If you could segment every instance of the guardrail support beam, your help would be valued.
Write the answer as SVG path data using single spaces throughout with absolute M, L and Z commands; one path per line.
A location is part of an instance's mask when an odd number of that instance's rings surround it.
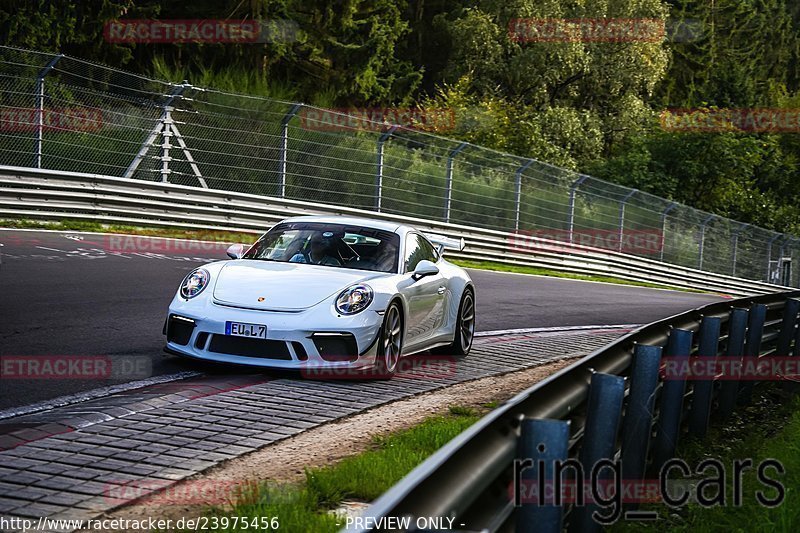
M 58 54 L 52 58 L 44 68 L 38 74 L 35 87 L 36 101 L 35 123 L 36 129 L 36 136 L 34 149 L 35 159 L 35 167 L 40 169 L 42 164 L 43 146 L 44 112 L 44 82 L 45 78 L 63 56 L 63 54 Z
M 685 389 L 685 376 L 681 375 L 668 376 L 665 380 L 662 387 L 656 437 L 653 444 L 653 470 L 658 474 L 665 462 L 674 457 L 679 435 Z M 672 329 L 666 347 L 665 354 L 669 359 L 668 364 L 674 364 L 674 368 L 679 368 L 688 361 L 692 345 L 693 332 L 689 330 L 677 329 Z
M 576 193 L 581 184 L 588 179 L 588 176 L 582 175 L 570 185 L 570 189 L 568 211 L 569 209 L 568 218 L 568 225 L 569 241 L 571 245 L 574 241 L 574 229 L 575 215 Z
M 688 424 L 689 433 L 698 437 L 705 437 L 708 427 L 713 395 L 713 389 L 714 381 L 712 376 L 710 379 L 694 380 L 691 404 L 689 413 Z M 704 370 L 712 365 L 716 359 L 718 354 L 721 325 L 721 319 L 717 317 L 704 316 L 699 329 L 698 350 L 698 358 L 707 363 L 706 367 L 701 366 Z
M 552 486 L 564 480 L 555 478 L 555 462 L 567 460 L 569 445 L 569 422 L 549 419 L 527 419 L 522 421 L 520 438 L 518 442 L 517 457 L 518 461 L 532 460 L 532 465 L 520 473 L 516 464 L 514 470 L 514 486 L 528 488 L 522 494 L 534 495 L 545 494 L 545 488 L 537 485 L 541 481 Z M 563 505 L 540 505 L 538 501 L 527 502 L 523 500 L 515 513 L 515 533 L 560 533 L 562 529 L 563 513 Z
M 303 106 L 303 103 L 295 103 L 281 121 L 282 132 L 281 137 L 281 142 L 279 156 L 279 178 L 278 191 L 281 198 L 286 197 L 286 181 L 287 171 L 288 149 L 288 143 L 289 123 L 294 116 L 298 113 Z
M 376 211 L 380 213 L 382 206 L 382 195 L 384 160 L 384 144 L 399 127 L 398 125 L 393 125 L 380 135 L 377 142 L 377 169 L 375 183 L 375 201 L 374 206 Z
M 514 229 L 519 231 L 521 204 L 521 196 L 522 176 L 525 170 L 531 166 L 534 162 L 534 160 L 529 160 L 518 168 L 515 174 L 515 224 Z
M 586 480 L 609 479 L 609 467 L 593 471 L 601 460 L 613 461 L 625 389 L 625 378 L 616 375 L 600 373 L 593 373 L 588 394 L 587 413 L 582 446 L 580 452 L 580 460 Z M 599 505 L 592 503 L 582 506 L 574 506 L 570 523 L 570 531 L 588 533 L 602 530 L 601 526 L 592 517 L 592 513 L 606 514 Z M 583 486 L 577 486 L 576 491 L 585 490 Z
M 747 333 L 746 338 L 743 357 L 743 366 L 749 362 L 754 363 L 760 354 L 763 335 L 763 331 L 766 318 L 767 306 L 762 304 L 756 304 L 750 307 Z M 751 374 L 745 380 L 740 382 L 738 400 L 740 405 L 745 405 L 750 403 L 754 386 L 753 377 Z
M 727 363 L 726 367 L 731 367 L 733 363 L 740 362 L 743 354 L 749 311 L 743 308 L 732 308 L 729 315 L 727 349 L 724 357 Z M 728 376 L 721 381 L 718 399 L 718 413 L 721 420 L 729 419 L 736 406 L 739 387 L 739 381 L 732 376 Z
M 622 432 L 621 458 L 622 466 L 622 479 L 632 481 L 641 481 L 644 477 L 647 457 L 652 428 L 653 413 L 662 351 L 662 347 L 637 344 L 634 350 L 630 380 L 630 385 Z
M 446 165 L 445 188 L 444 222 L 450 223 L 453 185 L 453 168 L 454 158 L 465 148 L 470 144 L 466 142 L 463 142 L 449 153 Z

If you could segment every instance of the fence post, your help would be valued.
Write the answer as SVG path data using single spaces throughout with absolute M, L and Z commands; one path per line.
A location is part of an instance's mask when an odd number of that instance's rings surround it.
M 567 461 L 569 444 L 569 422 L 560 420 L 540 419 L 527 419 L 522 421 L 520 438 L 518 442 L 517 455 L 518 461 L 532 460 L 532 465 L 520 473 L 516 464 L 514 469 L 515 479 L 515 488 L 521 488 L 525 483 L 536 487 L 535 491 L 529 489 L 521 494 L 546 494 L 545 487 L 538 486 L 539 481 L 543 480 L 545 484 L 560 485 L 563 479 L 555 480 L 555 461 Z M 542 505 L 537 502 L 521 502 L 515 513 L 515 533 L 551 532 L 560 533 L 562 528 L 563 514 L 563 505 L 548 504 Z
M 770 284 L 771 272 L 773 243 L 783 235 L 777 232 L 768 242 L 767 253 L 767 269 L 765 281 Z M 780 265 L 780 260 L 775 264 Z
M 679 435 L 685 389 L 685 376 L 680 372 L 679 375 L 665 377 L 661 392 L 660 405 L 656 436 L 653 446 L 653 470 L 658 473 L 665 462 L 674 457 Z M 678 368 L 688 361 L 692 345 L 693 332 L 689 330 L 677 329 L 671 329 L 665 353 Z
M 622 479 L 630 481 L 641 481 L 644 476 L 649 443 L 651 435 L 655 393 L 658 383 L 659 372 L 662 350 L 661 346 L 650 346 L 637 344 L 634 350 L 630 380 L 630 385 L 622 432 L 621 458 L 622 466 Z
M 609 476 L 602 476 L 601 471 L 608 471 L 608 467 L 595 469 L 600 460 L 614 460 L 616 442 L 625 390 L 625 379 L 621 376 L 599 373 L 593 373 L 591 379 L 587 402 L 587 412 L 582 445 L 580 452 L 580 461 L 585 476 L 593 481 L 597 479 L 605 479 Z M 602 509 L 596 504 L 592 503 L 582 506 L 574 506 L 573 517 L 570 521 L 570 531 L 583 532 L 599 531 L 601 527 L 591 516 Z M 584 486 L 576 486 L 577 491 L 584 490 Z
M 698 269 L 702 270 L 703 266 L 704 252 L 705 236 L 708 223 L 716 217 L 716 215 L 709 215 L 701 224 L 701 234 L 699 244 L 699 252 Z
M 739 228 L 734 232 L 733 239 L 732 264 L 732 276 L 735 277 L 736 275 L 737 258 L 738 254 L 738 248 L 739 236 L 742 231 L 746 228 L 750 226 L 750 224 L 741 224 Z
M 622 252 L 623 248 L 624 226 L 625 209 L 626 205 L 630 198 L 634 196 L 638 191 L 637 189 L 633 189 L 620 201 L 619 218 L 619 235 L 618 233 L 619 240 L 618 251 Z
M 521 194 L 522 174 L 535 160 L 528 160 L 527 162 L 518 168 L 515 174 L 515 230 L 519 230 L 521 202 Z
M 190 86 L 185 79 L 182 84 L 174 86 L 172 92 L 168 95 L 163 107 L 163 110 L 156 124 L 150 132 L 140 148 L 137 154 L 127 168 L 123 175 L 124 178 L 132 178 L 141 162 L 144 158 L 157 137 L 164 129 L 165 121 L 168 116 L 168 112 L 174 99 L 182 95 L 185 89 Z
M 36 106 L 35 116 L 36 132 L 36 137 L 34 149 L 35 159 L 35 168 L 41 168 L 42 162 L 43 138 L 44 114 L 44 80 L 47 75 L 55 66 L 64 54 L 58 54 L 52 58 L 44 68 L 38 73 L 35 86 Z
M 456 155 L 470 144 L 466 142 L 463 142 L 449 153 L 446 165 L 445 202 L 444 211 L 444 222 L 450 222 L 452 195 L 452 186 L 453 162 Z
M 742 358 L 749 312 L 746 308 L 732 308 L 729 315 L 727 348 L 724 358 L 726 363 L 725 368 L 731 368 L 736 364 L 740 363 Z M 739 386 L 739 380 L 732 375 L 724 375 L 721 382 L 718 400 L 718 413 L 721 420 L 727 419 L 734 411 L 737 401 Z
M 375 209 L 378 213 L 381 211 L 383 178 L 384 156 L 384 142 L 400 127 L 397 125 L 393 125 L 379 136 L 377 144 L 377 170 L 375 184 Z
M 665 241 L 667 215 L 676 207 L 679 205 L 675 202 L 671 202 L 665 210 L 661 213 L 661 225 L 662 231 L 661 240 L 660 261 L 664 262 L 665 249 L 666 239 Z
M 743 368 L 747 362 L 755 363 L 760 354 L 763 335 L 763 329 L 766 317 L 767 306 L 762 304 L 756 304 L 751 306 L 748 323 L 748 327 L 743 358 Z M 754 384 L 753 380 L 754 376 L 750 375 L 744 381 L 740 382 L 738 400 L 741 405 L 749 404 L 751 400 Z
M 583 175 L 573 182 L 570 187 L 569 200 L 569 217 L 568 221 L 569 241 L 571 245 L 573 243 L 575 212 L 576 189 L 589 177 L 587 176 Z
M 284 199 L 286 192 L 286 181 L 288 152 L 288 141 L 289 123 L 291 120 L 299 111 L 303 107 L 303 103 L 295 103 L 281 121 L 282 131 L 281 144 L 279 158 L 279 196 Z
M 699 437 L 704 437 L 707 431 L 713 394 L 714 376 L 712 375 L 694 381 L 688 424 L 689 433 Z M 700 365 L 706 372 L 713 367 L 718 354 L 721 325 L 721 318 L 704 316 L 700 326 L 698 344 L 698 353 L 697 357 L 708 365 Z

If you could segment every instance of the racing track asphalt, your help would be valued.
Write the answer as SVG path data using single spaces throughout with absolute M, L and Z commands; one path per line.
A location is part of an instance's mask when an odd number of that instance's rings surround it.
M 99 355 L 147 362 L 147 373 L 155 376 L 185 371 L 235 372 L 163 355 L 162 329 L 166 308 L 183 276 L 198 264 L 225 257 L 223 245 L 205 245 L 138 237 L 125 239 L 89 233 L 0 230 L 2 262 L 0 269 L 0 356 Z M 718 300 L 720 296 L 541 277 L 470 270 L 477 292 L 478 331 L 489 331 L 519 328 L 646 323 Z M 128 377 L 114 380 L 79 379 L 19 380 L 0 375 L 0 409 L 15 407 L 144 377 L 139 369 Z

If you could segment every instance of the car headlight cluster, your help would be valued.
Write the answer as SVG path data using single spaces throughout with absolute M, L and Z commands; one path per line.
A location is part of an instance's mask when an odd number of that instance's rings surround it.
M 191 272 L 183 281 L 180 287 L 180 295 L 187 300 L 193 298 L 201 293 L 205 288 L 207 286 L 211 276 L 207 270 L 200 268 Z
M 373 289 L 367 285 L 361 284 L 357 284 L 347 288 L 336 297 L 335 307 L 338 312 L 344 315 L 351 315 L 361 312 L 369 306 L 373 299 Z

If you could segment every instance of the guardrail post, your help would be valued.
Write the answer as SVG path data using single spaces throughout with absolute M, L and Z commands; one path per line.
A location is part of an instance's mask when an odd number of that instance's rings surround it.
M 777 232 L 768 242 L 767 253 L 767 269 L 765 281 L 770 284 L 770 280 L 772 271 L 771 267 L 772 265 L 772 255 L 773 245 L 776 240 L 783 235 Z M 780 265 L 780 259 L 776 264 Z
M 41 168 L 42 163 L 43 141 L 44 117 L 44 82 L 45 78 L 63 56 L 63 54 L 58 54 L 51 59 L 48 63 L 39 73 L 36 80 L 35 90 L 36 100 L 35 122 L 36 126 L 36 135 L 34 151 L 35 157 L 35 168 Z
M 664 463 L 674 457 L 679 435 L 686 381 L 682 372 L 677 371 L 670 375 L 670 368 L 679 369 L 687 363 L 692 345 L 693 331 L 678 329 L 671 329 L 665 352 L 668 358 L 667 365 L 667 373 L 662 387 L 656 437 L 653 446 L 653 468 L 655 472 L 659 472 Z
M 289 122 L 299 111 L 303 107 L 303 103 L 295 103 L 281 121 L 282 130 L 281 143 L 279 157 L 279 196 L 284 199 L 286 192 L 286 179 L 287 171 L 288 149 L 288 144 Z
M 522 421 L 520 437 L 518 443 L 517 455 L 518 461 L 531 460 L 532 464 L 520 473 L 516 463 L 514 469 L 515 487 L 528 488 L 521 493 L 535 498 L 542 494 L 547 497 L 546 485 L 558 486 L 564 479 L 555 480 L 555 462 L 567 460 L 569 444 L 569 422 L 560 420 L 540 419 L 527 419 Z M 563 513 L 563 506 L 551 504 L 540 505 L 538 500 L 525 502 L 523 497 L 515 514 L 515 533 L 551 532 L 560 533 L 562 529 Z M 541 481 L 545 482 L 545 487 L 538 486 Z
M 717 215 L 709 215 L 701 224 L 701 233 L 699 243 L 699 250 L 698 269 L 702 270 L 703 267 L 704 253 L 705 238 L 707 226 Z
M 665 241 L 666 229 L 666 223 L 668 214 L 676 207 L 679 205 L 675 202 L 671 202 L 665 210 L 661 213 L 661 225 L 662 231 L 661 240 L 660 261 L 664 262 L 665 249 L 666 239 Z
M 638 191 L 637 189 L 633 189 L 620 201 L 619 218 L 619 242 L 618 251 L 622 252 L 623 248 L 624 228 L 625 207 L 630 198 L 634 196 Z
M 739 228 L 735 231 L 733 236 L 732 253 L 732 276 L 735 277 L 736 275 L 736 271 L 738 252 L 738 245 L 740 233 L 746 228 L 750 226 L 750 224 L 741 224 Z
M 593 482 L 597 479 L 608 479 L 601 474 L 608 471 L 608 466 L 601 468 L 600 460 L 613 460 L 625 389 L 625 379 L 621 376 L 599 373 L 594 373 L 591 378 L 587 402 L 587 412 L 580 457 L 584 475 Z M 572 513 L 573 517 L 570 521 L 570 531 L 583 532 L 599 531 L 601 527 L 592 517 L 593 512 L 602 511 L 599 505 L 591 503 L 583 506 L 574 506 Z M 584 486 L 576 486 L 576 491 L 586 490 Z
M 755 363 L 760 354 L 763 335 L 763 330 L 766 318 L 767 306 L 762 304 L 755 304 L 750 307 L 747 333 L 743 357 L 743 367 L 749 363 Z M 750 403 L 754 384 L 754 375 L 748 375 L 745 380 L 740 382 L 738 400 L 741 405 L 745 405 Z
M 463 142 L 450 152 L 447 159 L 446 168 L 445 191 L 444 220 L 446 222 L 450 222 L 452 195 L 452 190 L 453 163 L 456 155 L 470 144 L 466 142 Z
M 714 376 L 706 375 L 704 379 L 695 379 L 693 387 L 692 397 L 688 420 L 688 427 L 689 433 L 701 438 L 706 435 L 708 427 L 713 394 Z M 707 373 L 713 368 L 718 354 L 721 325 L 721 318 L 705 316 L 702 320 L 699 331 L 698 348 L 698 358 L 706 365 L 701 365 L 702 371 Z
M 174 99 L 181 96 L 188 85 L 188 83 L 185 79 L 183 84 L 174 86 L 172 92 L 168 95 L 163 107 L 163 110 L 156 124 L 150 132 L 140 148 L 139 151 L 127 168 L 123 175 L 124 178 L 132 178 L 141 162 L 144 158 L 157 137 L 164 129 L 165 125 L 165 121 L 169 116 L 169 110 Z
M 780 331 L 776 344 L 775 356 L 784 357 L 789 356 L 792 341 L 795 336 L 795 330 L 797 323 L 798 313 L 800 313 L 800 300 L 790 298 L 785 301 Z
M 729 314 L 727 348 L 723 359 L 726 363 L 723 368 L 728 369 L 741 362 L 743 352 L 749 312 L 746 308 L 732 308 Z M 739 386 L 739 380 L 729 373 L 723 374 L 718 397 L 718 414 L 721 420 L 727 419 L 734 411 L 737 401 Z
M 569 241 L 571 245 L 574 241 L 574 228 L 575 212 L 576 194 L 577 188 L 589 177 L 587 176 L 583 175 L 573 182 L 570 187 L 569 200 L 569 216 L 568 223 Z
M 521 203 L 521 195 L 522 175 L 524 171 L 534 163 L 534 160 L 528 160 L 526 163 L 519 167 L 515 173 L 515 230 L 519 230 Z
M 375 209 L 378 213 L 381 211 L 383 178 L 384 156 L 384 142 L 400 127 L 397 125 L 393 125 L 379 136 L 377 144 L 377 168 L 375 184 Z
M 641 481 L 644 477 L 648 450 L 652 429 L 652 424 L 655 394 L 658 383 L 659 371 L 662 351 L 662 347 L 637 344 L 634 350 L 630 379 L 630 386 L 623 424 L 621 449 L 622 479 L 630 482 Z

